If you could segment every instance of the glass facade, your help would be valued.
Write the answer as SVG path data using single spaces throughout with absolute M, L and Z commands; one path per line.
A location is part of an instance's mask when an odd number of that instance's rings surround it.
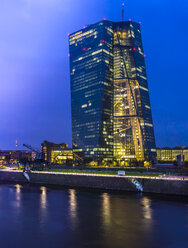
M 182 155 L 180 156 L 185 159 L 184 160 L 186 163 L 188 160 L 188 147 L 177 147 L 173 148 L 166 147 L 162 148 L 157 148 L 157 160 L 160 162 L 173 162 L 177 160 L 177 156 Z
M 113 36 L 112 23 L 108 22 L 101 22 L 87 27 L 82 30 L 70 35 L 69 39 L 70 49 L 70 63 L 71 85 L 72 124 L 73 151 L 81 156 L 94 159 L 94 161 L 100 162 L 104 159 L 108 160 L 113 158 L 113 114 L 112 110 L 113 106 L 113 56 L 112 52 L 113 42 Z
M 141 36 L 140 25 L 134 22 L 121 22 L 117 23 L 114 23 L 114 40 L 113 38 L 114 46 L 114 124 L 114 157 L 120 161 L 129 161 L 133 160 L 141 161 L 145 160 L 152 161 L 156 160 L 156 152 L 152 118 L 148 87 L 145 65 L 145 62 Z
M 119 22 L 115 23 L 108 21 L 102 21 L 96 24 L 91 25 L 69 36 L 70 58 L 71 90 L 73 151 L 86 158 L 90 158 L 98 162 L 115 159 L 120 163 L 127 161 L 142 161 L 146 160 L 151 161 L 156 159 L 156 152 L 152 118 L 145 65 L 145 62 L 142 44 L 140 25 L 134 22 Z

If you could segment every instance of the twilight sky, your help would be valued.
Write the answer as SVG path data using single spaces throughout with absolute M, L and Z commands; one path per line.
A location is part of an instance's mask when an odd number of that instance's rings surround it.
M 1 91 L 0 98 L 0 149 L 14 149 L 16 139 L 21 150 L 24 142 L 40 148 L 40 144 L 44 139 L 55 142 L 66 142 L 71 146 L 70 84 L 69 77 L 68 44 L 67 34 L 76 31 L 86 25 L 97 22 L 104 18 L 114 21 L 121 21 L 121 0 L 0 0 L 0 87 Z M 187 77 L 188 67 L 187 61 L 188 55 L 188 0 L 128 0 L 126 4 L 126 19 L 130 18 L 135 21 L 141 21 L 142 35 L 145 54 L 154 126 L 157 146 L 165 146 L 188 145 L 188 114 L 187 107 L 188 81 Z

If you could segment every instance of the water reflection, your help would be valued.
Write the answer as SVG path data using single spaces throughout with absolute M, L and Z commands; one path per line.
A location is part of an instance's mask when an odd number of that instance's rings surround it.
M 107 193 L 103 193 L 102 196 L 102 206 L 103 220 L 105 227 L 108 227 L 110 225 L 111 219 L 110 203 L 110 195 Z
M 143 197 L 142 199 L 142 203 L 144 207 L 143 211 L 144 215 L 144 218 L 150 220 L 152 219 L 152 215 L 151 204 L 151 200 L 147 197 Z
M 21 185 L 17 184 L 15 185 L 16 189 L 16 195 L 19 196 L 20 196 L 21 189 Z
M 21 185 L 17 184 L 15 185 L 16 189 L 16 204 L 15 204 L 17 208 L 20 208 L 21 201 L 20 203 L 21 199 Z
M 157 196 L 152 197 L 143 195 L 143 197 L 139 198 L 133 194 L 113 192 L 90 191 L 69 189 L 49 188 L 43 187 L 39 188 L 35 186 L 29 185 L 20 186 L 2 185 L 0 193 L 0 199 L 2 199 L 0 206 L 0 229 L 1 243 L 0 247 L 6 248 L 15 246 L 21 248 L 26 246 L 38 248 L 45 247 L 63 248 L 80 247 L 95 247 L 122 248 L 126 247 L 131 248 L 141 248 L 150 247 L 155 248 L 162 247 L 187 247 L 188 219 L 188 208 L 187 201 L 168 198 Z M 15 202 L 20 202 L 21 208 L 15 207 Z
M 70 189 L 69 192 L 69 202 L 70 208 L 69 206 L 70 215 L 71 219 L 72 227 L 75 228 L 78 222 L 77 211 L 77 203 L 76 190 L 74 189 Z
M 40 205 L 42 209 L 46 209 L 47 197 L 46 187 L 42 187 L 44 186 L 40 187 L 41 192 Z
M 47 191 L 46 187 L 42 186 L 40 188 L 41 192 L 40 197 L 40 205 L 42 221 L 46 218 L 47 214 Z

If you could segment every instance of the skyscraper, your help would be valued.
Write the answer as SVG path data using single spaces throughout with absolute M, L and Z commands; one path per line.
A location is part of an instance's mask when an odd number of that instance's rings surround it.
M 128 161 L 148 161 L 155 160 L 156 156 L 156 150 L 148 86 L 145 65 L 145 56 L 143 50 L 140 27 L 139 23 L 130 21 L 114 22 L 104 20 L 88 26 L 79 31 L 69 35 L 71 87 L 72 123 L 73 150 L 80 155 L 98 162 L 116 159 L 120 164 Z

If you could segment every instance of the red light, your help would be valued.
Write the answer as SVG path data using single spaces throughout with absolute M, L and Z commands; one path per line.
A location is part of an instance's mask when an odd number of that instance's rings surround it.
M 69 52 L 68 56 L 70 57 L 71 55 Z
M 106 19 L 107 18 L 103 18 L 104 22 Z
M 86 29 L 85 25 L 83 28 L 84 29 Z
M 86 48 L 85 47 L 81 50 L 86 51 Z
M 124 3 L 122 3 L 122 6 L 124 6 Z
M 131 49 L 134 51 L 136 51 L 136 48 Z
M 102 43 L 105 43 L 105 40 L 102 40 Z
M 143 57 L 146 57 L 145 53 L 144 55 L 143 53 Z
M 131 22 L 131 19 L 129 19 L 129 22 Z
M 141 22 L 138 23 L 141 25 Z
M 68 36 L 70 36 L 70 33 L 68 33 Z

